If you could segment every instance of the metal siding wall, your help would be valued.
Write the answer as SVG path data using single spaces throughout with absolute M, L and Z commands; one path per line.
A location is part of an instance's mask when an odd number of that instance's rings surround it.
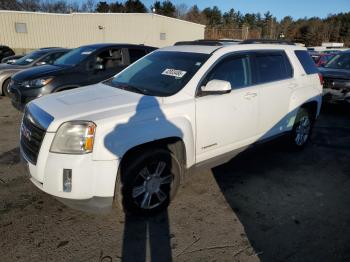
M 53 14 L 22 12 L 0 11 L 0 44 L 4 44 L 17 49 L 33 49 L 42 47 L 53 46 L 69 47 L 73 48 L 82 45 L 103 42 L 112 42 L 142 44 L 150 45 L 160 47 L 171 45 L 178 41 L 199 39 L 204 38 L 204 26 L 180 20 L 152 14 L 85 14 L 81 13 L 65 14 Z M 15 33 L 15 22 L 22 22 L 27 24 L 27 33 Z M 166 40 L 160 40 L 160 33 L 166 33 Z M 105 27 L 101 30 L 97 26 Z

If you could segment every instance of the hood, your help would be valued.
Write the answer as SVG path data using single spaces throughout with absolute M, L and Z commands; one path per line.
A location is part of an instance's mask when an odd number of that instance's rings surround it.
M 85 120 L 97 122 L 111 117 L 115 118 L 119 115 L 128 114 L 132 114 L 142 109 L 158 106 L 161 102 L 160 98 L 149 96 L 123 90 L 100 83 L 98 84 L 84 87 L 57 93 L 42 97 L 31 102 L 52 116 L 54 120 L 49 127 L 47 131 L 50 132 L 56 132 L 60 124 L 67 121 L 76 120 Z
M 43 66 L 39 66 L 33 67 L 18 73 L 14 76 L 13 77 L 14 80 L 20 82 L 47 76 L 57 75 L 59 73 L 64 73 L 69 68 L 65 67 L 58 66 L 52 65 L 41 65 Z
M 10 64 L 2 63 L 4 64 L 0 64 L 0 73 L 4 71 L 15 71 L 20 70 L 26 68 L 25 66 L 16 65 L 12 64 Z
M 334 69 L 322 67 L 320 68 L 319 69 L 320 73 L 326 78 L 343 79 L 349 79 L 350 81 L 350 70 L 338 69 Z

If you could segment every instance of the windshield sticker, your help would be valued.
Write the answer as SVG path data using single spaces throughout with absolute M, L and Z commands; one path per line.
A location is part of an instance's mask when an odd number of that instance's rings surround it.
M 188 72 L 174 69 L 165 69 L 162 73 L 162 75 L 172 76 L 176 78 L 181 78 Z
M 202 63 L 200 62 L 198 62 L 194 65 L 199 66 L 201 66 Z
M 29 62 L 31 62 L 35 59 L 28 58 L 24 61 Z

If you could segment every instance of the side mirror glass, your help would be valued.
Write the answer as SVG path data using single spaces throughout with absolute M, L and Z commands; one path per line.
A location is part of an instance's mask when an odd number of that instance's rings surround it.
M 201 88 L 202 92 L 208 94 L 223 94 L 230 93 L 231 91 L 231 86 L 230 82 L 221 80 L 210 80 L 206 85 Z
M 103 65 L 101 64 L 95 64 L 94 69 L 98 71 L 103 70 Z
M 43 62 L 38 62 L 35 64 L 36 66 L 48 64 L 46 62 L 42 61 Z

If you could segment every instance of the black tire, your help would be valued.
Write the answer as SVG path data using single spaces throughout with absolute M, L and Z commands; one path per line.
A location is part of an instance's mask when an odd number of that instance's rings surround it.
M 295 122 L 292 131 L 290 135 L 289 142 L 290 148 L 293 150 L 303 150 L 310 140 L 311 135 L 314 122 L 314 118 L 310 112 L 307 108 L 300 108 L 297 114 Z
M 2 92 L 4 96 L 10 97 L 10 94 L 8 88 L 10 83 L 10 79 L 8 79 L 4 81 L 2 88 Z
M 123 209 L 125 213 L 129 214 L 146 215 L 152 215 L 160 212 L 166 209 L 178 190 L 181 180 L 181 166 L 175 155 L 166 149 L 159 148 L 159 149 L 148 150 L 133 156 L 123 162 L 118 175 L 118 180 L 116 184 L 116 196 L 117 200 Z M 157 169 L 162 170 L 157 177 Z

